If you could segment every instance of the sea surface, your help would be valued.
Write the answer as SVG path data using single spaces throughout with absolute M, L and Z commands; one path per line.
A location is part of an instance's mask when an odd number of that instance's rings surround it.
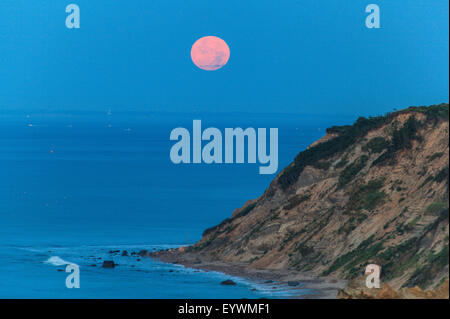
M 109 254 L 111 250 L 138 251 L 142 249 L 155 250 L 189 245 L 200 239 L 203 230 L 220 222 L 248 200 L 260 196 L 276 175 L 259 175 L 258 170 L 259 164 L 192 164 L 175 165 L 170 161 L 169 152 L 174 142 L 169 140 L 171 129 L 183 126 L 192 132 L 192 120 L 201 118 L 203 128 L 212 126 L 221 129 L 228 127 L 277 127 L 279 131 L 279 170 L 288 165 L 299 151 L 324 135 L 327 127 L 340 124 L 351 124 L 355 118 L 340 116 L 327 117 L 308 115 L 227 113 L 220 114 L 116 113 L 112 110 L 97 112 L 36 113 L 23 111 L 8 112 L 0 110 L 0 298 L 290 298 L 299 294 L 299 290 L 284 286 L 246 280 L 215 272 L 204 272 L 142 258 Z M 80 266 L 80 288 L 67 289 L 65 283 L 67 275 L 64 262 L 74 263 Z M 102 260 L 112 260 L 119 265 L 113 269 L 101 268 Z M 230 278 L 237 282 L 237 286 L 222 286 L 219 282 Z

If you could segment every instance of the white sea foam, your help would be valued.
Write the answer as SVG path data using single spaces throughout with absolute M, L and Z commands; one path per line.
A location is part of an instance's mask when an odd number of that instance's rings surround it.
M 64 265 L 71 264 L 71 263 L 62 259 L 58 256 L 52 256 L 46 261 L 44 262 L 55 266 L 60 266 Z

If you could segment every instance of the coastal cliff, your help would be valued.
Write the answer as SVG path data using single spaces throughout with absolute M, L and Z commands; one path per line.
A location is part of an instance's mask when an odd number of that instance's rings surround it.
M 298 272 L 352 281 L 362 277 L 367 264 L 375 263 L 382 267 L 381 282 L 395 289 L 418 286 L 422 289 L 435 289 L 449 278 L 448 256 L 449 252 L 448 192 L 449 188 L 449 104 L 441 104 L 427 107 L 413 107 L 378 117 L 360 118 L 352 125 L 329 128 L 325 136 L 297 155 L 293 162 L 278 174 L 264 193 L 258 198 L 247 202 L 221 223 L 204 231 L 202 239 L 193 245 L 179 249 L 155 253 L 151 256 L 167 260 L 182 260 L 187 254 L 200 262 L 220 261 L 224 263 L 239 264 L 248 269 Z

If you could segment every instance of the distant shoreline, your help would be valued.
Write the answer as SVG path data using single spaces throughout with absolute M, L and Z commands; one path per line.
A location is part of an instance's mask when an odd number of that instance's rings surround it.
M 170 249 L 153 252 L 149 252 L 148 256 L 162 262 L 173 264 L 183 265 L 184 267 L 206 271 L 215 271 L 229 275 L 253 281 L 261 281 L 266 283 L 275 287 L 281 284 L 286 284 L 291 283 L 293 289 L 299 289 L 299 294 L 295 298 L 304 299 L 337 299 L 338 289 L 342 289 L 346 286 L 347 281 L 330 277 L 318 277 L 308 273 L 289 270 L 273 270 L 249 268 L 245 263 L 232 263 L 217 261 L 210 261 L 202 260 L 198 254 L 182 252 L 178 249 Z M 315 293 L 300 294 L 300 290 L 311 290 Z

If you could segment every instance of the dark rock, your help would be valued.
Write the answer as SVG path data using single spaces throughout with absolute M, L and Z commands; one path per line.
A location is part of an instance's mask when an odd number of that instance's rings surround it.
M 96 267 L 98 265 L 94 264 L 89 265 L 92 267 Z
M 57 269 L 58 272 L 63 272 L 65 270 L 63 269 Z
M 298 286 L 299 284 L 299 282 L 295 281 L 288 281 L 288 286 L 294 287 L 292 286 Z
M 128 252 L 125 250 L 123 251 L 122 252 L 121 256 L 128 256 Z
M 138 254 L 140 256 L 146 256 L 148 252 L 148 251 L 144 249 L 144 250 L 139 251 Z
M 236 285 L 236 283 L 232 280 L 228 279 L 223 281 L 222 280 L 221 285 Z
M 169 272 L 174 272 L 174 270 L 170 269 Z
M 120 250 L 111 250 L 110 249 L 109 254 L 115 254 L 120 252 Z
M 273 283 L 273 280 L 268 280 L 266 281 L 264 282 L 266 283 Z
M 138 262 L 142 260 L 138 258 L 138 259 L 135 260 L 138 261 Z
M 115 261 L 110 260 L 106 260 L 104 261 L 103 262 L 102 267 L 105 268 L 113 268 L 117 265 L 113 262 Z

